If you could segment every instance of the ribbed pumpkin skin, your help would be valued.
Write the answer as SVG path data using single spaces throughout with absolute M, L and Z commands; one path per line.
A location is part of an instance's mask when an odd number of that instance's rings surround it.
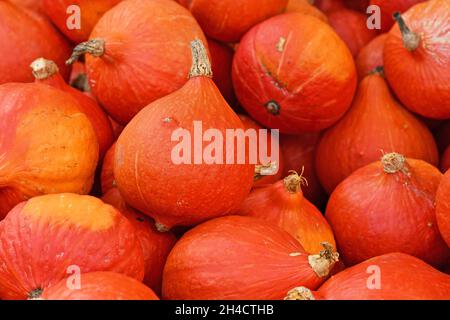
M 325 22 L 328 22 L 328 19 L 324 13 L 310 3 L 309 0 L 289 0 L 288 4 L 285 11 L 286 13 L 295 12 L 313 16 Z
M 336 32 L 348 46 L 353 56 L 356 57 L 362 48 L 377 36 L 377 30 L 367 28 L 366 22 L 368 17 L 364 14 L 350 9 L 338 9 L 327 14 L 328 19 L 330 24 Z
M 174 1 L 160 0 L 131 0 L 122 2 L 106 13 L 97 24 L 92 32 L 90 39 L 102 38 L 105 42 L 105 53 L 101 58 L 86 54 L 86 67 L 92 91 L 98 101 L 116 121 L 122 124 L 126 124 L 146 105 L 180 88 L 185 84 L 191 63 L 190 49 L 189 44 L 193 39 L 199 38 L 205 43 L 205 38 L 198 24 L 189 12 Z
M 234 50 L 230 47 L 217 41 L 208 38 L 208 45 L 210 52 L 211 56 L 211 60 L 213 75 L 213 79 L 215 83 L 226 100 L 232 107 L 236 102 L 236 98 L 234 92 L 231 75 L 233 56 L 234 58 Z
M 332 277 L 321 286 L 317 292 L 321 298 L 328 300 L 446 300 L 450 299 L 450 276 L 440 272 L 421 260 L 409 255 L 401 253 L 392 253 L 372 258 L 347 269 Z M 368 283 L 372 284 L 370 277 L 374 277 L 376 274 L 380 274 L 380 288 L 378 289 L 368 287 Z M 378 267 L 379 273 L 373 273 L 374 267 Z
M 68 80 L 70 69 L 65 65 L 65 61 L 70 55 L 70 47 L 64 38 L 54 29 L 49 21 L 40 15 L 32 11 L 22 9 L 11 4 L 6 1 L 0 1 L 0 44 L 1 42 L 0 51 L 0 84 L 11 82 L 33 82 L 34 79 L 30 71 L 29 66 L 36 58 L 45 57 L 56 62 L 64 78 Z
M 80 110 L 87 116 L 91 123 L 96 134 L 99 145 L 99 159 L 102 159 L 114 140 L 113 132 L 111 123 L 105 112 L 101 108 L 95 101 L 95 100 L 70 86 L 66 83 L 59 72 L 56 72 L 55 74 L 46 79 L 41 79 L 43 80 L 36 79 L 35 82 L 45 84 L 61 90 L 70 94 L 78 101 Z
M 253 26 L 271 17 L 281 13 L 285 10 L 288 0 L 247 0 L 243 1 L 227 0 L 176 0 L 182 5 L 189 9 L 201 26 L 205 33 L 210 37 L 223 42 L 238 42 L 245 33 Z
M 65 36 L 75 43 L 79 43 L 88 40 L 89 36 L 98 20 L 102 17 L 102 15 L 123 0 L 46 0 L 42 0 L 44 9 L 46 14 Z M 70 16 L 67 12 L 68 8 L 73 5 L 80 7 L 80 23 L 81 29 L 76 28 L 72 30 L 67 27 L 67 20 Z
M 122 273 L 142 281 L 144 274 L 144 263 L 141 245 L 130 222 L 111 206 L 105 204 L 100 200 L 93 197 L 70 194 L 58 194 L 37 197 L 16 206 L 0 224 L 0 239 L 9 239 L 0 243 L 0 299 L 26 299 L 34 290 L 44 289 L 69 276 L 68 267 L 73 266 L 79 267 L 82 273 L 97 271 L 112 271 Z
M 423 0 L 394 0 L 396 1 L 388 0 L 370 0 L 370 5 L 377 5 L 381 10 L 381 32 L 385 33 L 389 31 L 396 21 L 393 18 L 393 13 L 398 12 L 403 13 L 416 4 L 425 1 Z
M 303 171 L 303 175 L 309 184 L 302 188 L 303 193 L 306 198 L 320 208 L 326 203 L 326 195 L 317 177 L 315 166 L 315 160 L 316 148 L 321 134 L 315 133 L 308 133 L 294 136 L 288 135 L 281 135 L 280 139 L 281 149 L 283 154 L 284 168 L 282 175 L 287 176 L 291 170 L 293 170 L 299 173 Z
M 8 0 L 6 1 L 14 4 L 17 6 L 29 9 L 37 12 L 44 13 L 45 13 L 43 8 L 42 1 L 43 0 Z
M 331 193 L 338 184 L 357 169 L 381 158 L 382 153 L 397 152 L 409 157 L 426 161 L 436 166 L 438 165 L 439 157 L 435 141 L 429 129 L 394 100 L 384 79 L 378 74 L 373 74 L 365 77 L 360 84 L 357 95 L 349 112 L 333 127 L 325 132 L 317 147 L 316 160 L 316 168 L 319 179 L 327 192 Z
M 248 163 L 248 153 L 244 164 L 225 164 L 207 164 L 202 160 L 200 164 L 195 164 L 194 158 L 196 150 L 191 146 L 191 163 L 174 164 L 172 153 L 180 142 L 171 140 L 173 132 L 180 128 L 188 130 L 194 140 L 194 121 L 202 121 L 203 132 L 211 128 L 219 130 L 225 139 L 225 129 L 245 129 L 239 118 L 227 104 L 211 78 L 200 76 L 190 79 L 181 89 L 151 104 L 140 112 L 123 131 L 116 144 L 114 167 L 114 175 L 120 192 L 129 204 L 169 228 L 176 226 L 190 226 L 212 218 L 237 212 L 241 203 L 249 192 L 253 183 L 254 165 Z M 211 143 L 203 142 L 202 152 Z M 237 144 L 235 140 L 233 153 L 237 155 Z M 223 153 L 225 158 L 226 151 L 224 146 Z
M 442 236 L 450 248 L 450 169 L 444 175 L 439 186 L 436 196 L 436 216 L 439 229 Z
M 69 94 L 46 85 L 33 83 L 27 84 L 12 83 L 0 85 L 0 220 L 17 204 L 32 197 L 44 194 L 66 192 L 88 194 L 91 188 L 98 157 L 98 143 L 92 125 L 86 116 L 80 112 L 78 102 Z
M 308 263 L 308 255 L 297 241 L 286 232 L 259 219 L 248 217 L 229 216 L 215 219 L 204 223 L 187 232 L 177 243 L 170 254 L 165 267 L 163 279 L 163 298 L 174 300 L 199 300 L 203 299 L 214 300 L 262 300 L 283 299 L 289 289 L 298 285 L 302 285 L 315 289 L 325 280 L 316 275 Z
M 393 173 L 385 173 L 380 160 L 357 170 L 340 184 L 332 193 L 326 209 L 326 217 L 334 232 L 341 255 L 345 264 L 350 266 L 379 255 L 394 252 L 402 252 L 413 255 L 435 266 L 441 266 L 447 262 L 450 252 L 447 246 L 441 237 L 436 223 L 435 206 L 434 202 L 438 186 L 442 176 L 438 169 L 421 160 L 407 159 L 407 168 L 409 176 L 401 172 Z
M 327 242 L 335 248 L 336 246 L 332 230 L 320 211 L 304 197 L 301 190 L 294 193 L 289 192 L 285 185 L 283 179 L 271 185 L 253 190 L 241 205 L 240 214 L 265 220 L 271 224 L 279 227 L 286 231 L 299 241 L 305 251 L 311 254 L 318 254 L 323 248 L 321 242 Z
M 115 146 L 115 142 L 107 152 L 103 160 L 101 172 L 101 184 L 102 194 L 104 195 L 110 190 L 116 187 L 116 184 L 114 176 L 114 166 Z
M 404 47 L 401 34 L 398 25 L 394 26 L 391 30 L 385 44 L 384 55 L 384 63 L 386 76 L 392 89 L 403 104 L 412 111 L 426 117 L 436 119 L 445 119 L 450 118 L 450 71 L 450 57 L 448 47 L 450 39 L 450 2 L 443 0 L 430 0 L 416 5 L 408 10 L 403 16 L 406 23 L 411 31 L 420 34 L 421 38 L 418 49 L 410 51 Z
M 318 131 L 330 126 L 338 120 L 349 107 L 356 88 L 356 71 L 350 52 L 343 42 L 328 25 L 316 18 L 298 13 L 288 13 L 271 18 L 256 26 L 245 35 L 238 48 L 233 63 L 233 82 L 238 100 L 252 117 L 266 127 L 280 129 L 281 133 L 293 134 L 308 131 Z M 274 103 L 278 105 L 278 112 L 268 107 Z
M 152 290 L 136 280 L 121 274 L 110 272 L 92 272 L 90 273 L 82 274 L 80 279 L 81 283 L 81 288 L 73 289 L 68 288 L 66 280 L 63 280 L 45 290 L 40 298 L 46 300 L 160 300 Z
M 137 236 L 142 246 L 145 265 L 145 276 L 143 282 L 151 288 L 157 293 L 161 293 L 162 278 L 163 270 L 167 257 L 176 241 L 175 236 L 170 232 L 160 232 L 156 230 L 154 222 L 146 216 L 138 212 L 127 205 L 115 187 L 102 197 L 102 200 L 118 209 L 131 223 L 135 227 Z
M 356 59 L 356 66 L 359 78 L 362 79 L 377 67 L 383 66 L 383 58 L 384 44 L 387 38 L 388 34 L 381 34 L 373 39 L 365 46 L 361 49 Z

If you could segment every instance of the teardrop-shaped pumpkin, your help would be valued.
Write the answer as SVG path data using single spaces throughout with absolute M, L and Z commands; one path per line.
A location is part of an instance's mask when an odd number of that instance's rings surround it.
M 80 112 L 80 105 L 70 94 L 46 85 L 37 83 L 22 84 L 16 83 L 0 85 L 0 221 L 16 204 L 33 197 L 44 194 L 67 192 L 86 194 L 90 192 L 92 185 L 99 152 L 97 138 L 90 122 L 86 115 Z
M 301 188 L 302 183 L 307 184 L 306 179 L 292 171 L 290 175 L 272 185 L 266 187 L 253 190 L 243 203 L 240 210 L 240 214 L 259 218 L 279 227 L 286 231 L 299 241 L 305 251 L 311 254 L 318 254 L 323 248 L 321 243 L 328 242 L 334 249 L 336 246 L 332 230 L 320 211 L 304 197 Z
M 403 16 L 397 13 L 396 17 L 398 24 L 392 28 L 386 41 L 384 51 L 384 63 L 387 80 L 398 98 L 410 110 L 425 117 L 436 119 L 450 119 L 450 56 L 448 47 L 450 42 L 450 2 L 446 0 L 430 0 L 411 7 Z
M 285 11 L 286 13 L 295 12 L 313 16 L 325 22 L 328 22 L 328 19 L 325 14 L 316 7 L 311 4 L 311 0 L 289 0 L 288 4 Z
M 155 293 L 149 288 L 135 279 L 126 276 L 122 274 L 111 272 L 92 272 L 79 275 L 80 286 L 68 287 L 67 280 L 63 280 L 54 285 L 44 290 L 41 295 L 32 298 L 43 300 L 159 300 Z
M 367 17 L 365 14 L 349 9 L 345 8 L 333 11 L 327 14 L 329 23 L 348 46 L 353 56 L 356 57 L 362 48 L 370 42 L 374 38 L 377 36 L 377 29 L 369 29 L 367 26 Z
M 434 201 L 442 175 L 437 168 L 421 160 L 410 159 L 396 153 L 391 153 L 383 156 L 381 160 L 368 165 L 356 171 L 342 182 L 334 191 L 331 196 L 326 211 L 326 217 L 334 232 L 340 252 L 346 265 L 350 266 L 376 256 L 393 252 L 401 252 L 413 255 L 437 267 L 443 266 L 450 256 L 450 251 L 440 234 L 437 226 Z
M 357 169 L 379 159 L 383 152 L 397 152 L 409 157 L 426 161 L 437 166 L 439 161 L 437 148 L 433 137 L 429 129 L 395 101 L 382 75 L 377 72 L 365 77 L 360 83 L 357 95 L 349 112 L 333 127 L 325 132 L 317 148 L 316 161 L 316 168 L 320 181 L 327 192 L 331 193 L 338 184 Z
M 77 45 L 68 63 L 72 63 L 80 56 L 86 53 L 86 66 L 91 89 L 97 100 L 116 121 L 122 124 L 126 124 L 146 105 L 180 88 L 185 84 L 190 65 L 190 56 L 189 41 L 196 38 L 205 40 L 203 33 L 195 20 L 189 12 L 174 1 L 160 0 L 130 0 L 123 1 L 106 13 L 95 26 L 90 36 L 90 41 Z
M 35 80 L 29 70 L 29 66 L 37 57 L 46 57 L 56 62 L 64 78 L 68 80 L 70 70 L 64 62 L 70 54 L 70 49 L 69 45 L 66 41 L 53 27 L 49 21 L 38 13 L 28 10 L 20 8 L 6 1 L 0 1 L 0 84 L 11 82 L 31 82 Z
M 211 69 L 206 50 L 200 39 L 191 42 L 193 63 L 188 82 L 179 90 L 151 104 L 139 113 L 123 131 L 116 144 L 114 174 L 118 187 L 122 195 L 131 206 L 154 218 L 160 227 L 163 225 L 167 228 L 180 225 L 193 225 L 212 218 L 237 212 L 241 203 L 250 191 L 253 181 L 254 165 L 249 163 L 247 150 L 244 142 L 234 136 L 227 137 L 227 132 L 238 133 L 234 130 L 243 132 L 244 126 L 239 118 L 224 100 L 212 79 Z
M 144 275 L 144 262 L 142 250 L 134 228 L 127 219 L 111 206 L 94 197 L 71 194 L 57 194 L 36 197 L 16 206 L 0 224 L 0 292 L 0 299 L 25 299 L 36 295 L 46 288 L 75 273 L 84 273 L 96 271 L 111 271 L 126 274 L 140 281 Z
M 383 58 L 384 44 L 387 38 L 388 34 L 382 34 L 371 40 L 368 44 L 363 47 L 359 53 L 356 59 L 356 66 L 359 78 L 362 79 L 376 68 L 383 65 Z
M 372 258 L 345 270 L 326 281 L 317 291 L 313 292 L 304 287 L 296 288 L 290 292 L 290 300 L 450 300 L 450 276 L 439 271 L 415 257 L 401 253 L 391 253 Z
M 169 256 L 164 270 L 163 283 L 163 298 L 173 300 L 263 300 L 282 299 L 293 286 L 302 285 L 315 290 L 325 279 L 338 257 L 337 253 L 333 252 L 330 245 L 325 245 L 326 249 L 316 255 L 308 255 L 297 241 L 285 231 L 262 220 L 251 217 L 229 216 L 215 219 L 204 223 L 187 232 L 177 243 Z
M 46 84 L 71 94 L 78 102 L 81 110 L 89 119 L 95 131 L 99 145 L 99 149 L 100 155 L 99 159 L 103 159 L 103 157 L 113 142 L 114 138 L 111 123 L 107 116 L 94 100 L 81 92 L 66 84 L 59 72 L 58 66 L 53 61 L 40 58 L 31 63 L 32 72 L 35 78 L 35 82 Z
M 153 221 L 149 218 L 133 209 L 126 204 L 116 187 L 107 192 L 102 198 L 104 202 L 113 206 L 121 212 L 131 223 L 135 227 L 137 236 L 141 244 L 143 251 L 145 266 L 145 274 L 143 282 L 151 288 L 157 293 L 161 293 L 162 277 L 163 270 L 167 257 L 176 241 L 175 236 L 170 232 L 161 232 L 157 231 Z
M 281 133 L 293 134 L 308 131 L 319 131 L 334 124 L 349 108 L 356 88 L 356 72 L 354 62 L 348 49 L 331 27 L 316 18 L 298 13 L 287 13 L 267 20 L 251 29 L 244 37 L 238 47 L 233 63 L 233 82 L 238 100 L 246 110 L 256 121 L 269 128 L 279 129 Z
M 439 186 L 436 196 L 436 214 L 438 226 L 441 234 L 444 239 L 450 248 L 450 169 L 444 175 Z
M 176 0 L 181 4 L 190 10 L 206 34 L 210 37 L 226 43 L 233 42 L 238 42 L 245 33 L 252 27 L 258 23 L 283 12 L 289 0 L 247 0 L 243 1 L 229 0 Z
M 103 14 L 123 0 L 42 0 L 42 5 L 46 14 L 65 36 L 74 42 L 77 43 L 88 40 L 90 33 Z

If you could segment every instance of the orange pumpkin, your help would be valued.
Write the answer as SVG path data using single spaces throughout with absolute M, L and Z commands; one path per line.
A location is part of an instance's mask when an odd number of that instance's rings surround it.
M 18 6 L 29 9 L 34 11 L 39 12 L 43 14 L 45 13 L 45 11 L 43 7 L 42 0 L 6 0 Z
M 392 89 L 401 102 L 412 111 L 426 117 L 436 119 L 450 119 L 450 68 L 450 56 L 448 46 L 450 39 L 450 2 L 446 0 L 430 0 L 411 7 L 403 16 L 397 13 L 396 18 L 398 22 L 391 30 L 385 44 L 384 53 L 384 64 L 387 79 Z
M 98 157 L 98 143 L 95 133 L 87 116 L 80 112 L 80 107 L 77 101 L 70 94 L 43 84 L 12 84 L 0 85 L 0 220 L 18 203 L 35 196 L 52 193 L 69 192 L 87 194 L 91 188 Z
M 42 294 L 32 298 L 43 300 L 160 300 L 151 289 L 134 279 L 118 273 L 110 272 L 93 272 L 80 275 L 80 287 L 68 287 L 67 280 L 63 280 L 45 289 Z
M 444 175 L 438 189 L 436 196 L 436 216 L 439 229 L 442 236 L 450 248 L 450 169 Z
M 115 143 L 114 143 L 105 155 L 102 166 L 101 175 L 100 180 L 101 178 L 101 186 L 102 194 L 104 195 L 110 190 L 116 187 L 117 187 L 114 176 L 114 168 L 113 170 L 114 165 L 115 147 Z
M 379 159 L 383 153 L 398 152 L 410 158 L 421 159 L 437 166 L 439 161 L 437 146 L 431 133 L 427 127 L 406 110 L 393 98 L 383 77 L 380 73 L 376 72 L 367 76 L 361 81 L 357 95 L 349 112 L 333 127 L 325 132 L 317 148 L 316 159 L 316 168 L 319 179 L 327 192 L 331 193 L 338 184 L 357 169 Z
M 361 49 L 356 59 L 356 66 L 359 78 L 362 79 L 376 68 L 383 65 L 383 58 L 384 44 L 387 38 L 388 34 L 382 34 L 371 40 L 367 45 L 366 45 Z
M 8 239 L 8 241 L 2 241 L 0 247 L 0 299 L 23 299 L 34 296 L 44 289 L 77 272 L 86 273 L 94 271 L 114 271 L 142 280 L 144 275 L 144 262 L 142 249 L 134 229 L 130 222 L 111 206 L 94 197 L 71 194 L 57 194 L 36 197 L 16 206 L 0 224 L 0 239 Z
M 258 23 L 283 12 L 289 0 L 247 0 L 243 1 L 227 0 L 176 0 L 181 4 L 190 10 L 204 31 L 208 36 L 223 42 L 238 42 L 245 33 L 252 27 Z
M 314 0 L 314 5 L 316 6 L 322 11 L 326 13 L 343 8 L 344 8 L 344 5 L 343 0 Z
M 213 82 L 210 65 L 206 50 L 201 41 L 196 40 L 191 43 L 193 63 L 188 82 L 179 90 L 151 104 L 140 112 L 126 127 L 117 141 L 115 154 L 114 173 L 117 185 L 124 199 L 133 207 L 155 219 L 160 229 L 169 229 L 174 226 L 185 225 L 193 225 L 212 218 L 237 212 L 241 203 L 250 191 L 253 181 L 254 165 L 250 164 L 248 154 L 241 143 L 239 147 L 242 157 L 237 158 L 239 140 L 232 138 L 233 148 L 220 145 L 220 137 L 225 141 L 227 129 L 244 130 L 243 124 L 226 102 Z M 200 131 L 205 132 L 214 129 L 221 135 L 210 137 L 211 140 L 219 141 L 219 146 L 203 140 Z
M 295 12 L 302 13 L 304 14 L 313 16 L 325 22 L 328 22 L 328 19 L 326 15 L 316 7 L 310 3 L 314 1 L 308 0 L 289 0 L 285 13 Z

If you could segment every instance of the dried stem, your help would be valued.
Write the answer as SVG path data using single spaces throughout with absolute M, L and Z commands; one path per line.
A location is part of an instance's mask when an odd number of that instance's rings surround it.
M 289 291 L 284 299 L 285 300 L 315 300 L 315 298 L 310 289 L 302 286 L 301 287 L 297 287 Z
M 100 57 L 104 54 L 105 50 L 105 41 L 102 39 L 93 39 L 86 42 L 83 42 L 76 46 L 73 51 L 72 55 L 66 62 L 67 66 L 68 65 L 72 64 L 79 59 L 79 57 L 87 53 L 88 53 L 96 57 Z
M 339 259 L 339 255 L 334 249 L 332 245 L 326 242 L 322 242 L 321 245 L 325 248 L 320 253 L 315 255 L 311 255 L 308 257 L 309 263 L 312 268 L 316 274 L 320 277 L 324 277 L 328 276 L 334 265 Z
M 50 77 L 59 72 L 58 66 L 53 61 L 44 59 L 45 58 L 39 58 L 32 62 L 30 66 L 31 69 L 34 77 L 39 80 L 44 80 Z
M 201 40 L 197 39 L 191 42 L 192 60 L 192 66 L 189 74 L 189 78 L 197 77 L 199 76 L 203 76 L 211 78 L 213 77 L 212 69 L 211 68 L 211 64 L 209 60 L 207 51 L 204 45 Z
M 400 30 L 402 34 L 403 45 L 407 50 L 412 51 L 416 50 L 419 46 L 421 40 L 419 35 L 416 33 L 412 32 L 408 26 L 406 24 L 403 18 L 400 13 L 401 12 L 394 12 L 393 17 L 397 22 L 399 26 Z

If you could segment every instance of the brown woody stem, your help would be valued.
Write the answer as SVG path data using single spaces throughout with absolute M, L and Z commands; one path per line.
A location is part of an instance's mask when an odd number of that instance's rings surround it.
M 170 231 L 170 228 L 161 223 L 157 222 L 156 221 L 155 226 L 158 232 L 164 233 Z
M 400 30 L 402 34 L 403 45 L 407 50 L 412 51 L 416 50 L 419 46 L 420 42 L 420 37 L 421 36 L 416 33 L 412 32 L 406 24 L 403 18 L 400 13 L 401 12 L 396 12 L 393 14 L 393 18 L 395 19 L 399 26 Z
M 392 153 L 384 154 L 381 160 L 384 172 L 391 174 L 398 173 L 396 172 L 401 172 L 405 174 L 409 173 L 407 166 L 406 159 L 403 155 L 394 152 Z
M 105 41 L 102 39 L 93 39 L 86 42 L 81 43 L 75 47 L 71 56 L 66 62 L 67 66 L 72 64 L 79 59 L 79 57 L 83 55 L 88 53 L 96 57 L 100 57 L 104 54 L 105 50 Z
M 43 289 L 39 288 L 34 290 L 29 293 L 28 298 L 30 300 L 37 300 L 41 299 L 41 296 L 43 292 Z
M 308 255 L 308 260 L 310 265 L 316 274 L 316 275 L 320 277 L 324 277 L 328 276 L 334 265 L 339 259 L 339 253 L 335 252 L 333 246 L 325 241 L 320 244 L 325 248 L 319 254 L 313 255 Z
M 302 185 L 308 185 L 307 179 L 303 177 L 304 169 L 304 167 L 302 167 L 302 171 L 300 175 L 295 171 L 292 170 L 288 172 L 291 173 L 286 177 L 284 179 L 284 184 L 287 190 L 291 193 L 296 193 L 300 191 Z
M 285 300 L 315 300 L 315 298 L 310 289 L 302 286 L 301 287 L 297 287 L 289 291 L 284 299 Z
M 58 66 L 53 61 L 44 59 L 45 58 L 39 58 L 32 62 L 30 66 L 31 69 L 34 77 L 39 80 L 44 80 L 50 77 L 59 72 Z
M 212 78 L 213 76 L 211 65 L 209 60 L 207 51 L 202 41 L 198 39 L 195 40 L 190 43 L 191 47 L 192 55 L 192 66 L 189 74 L 189 78 L 201 76 Z

